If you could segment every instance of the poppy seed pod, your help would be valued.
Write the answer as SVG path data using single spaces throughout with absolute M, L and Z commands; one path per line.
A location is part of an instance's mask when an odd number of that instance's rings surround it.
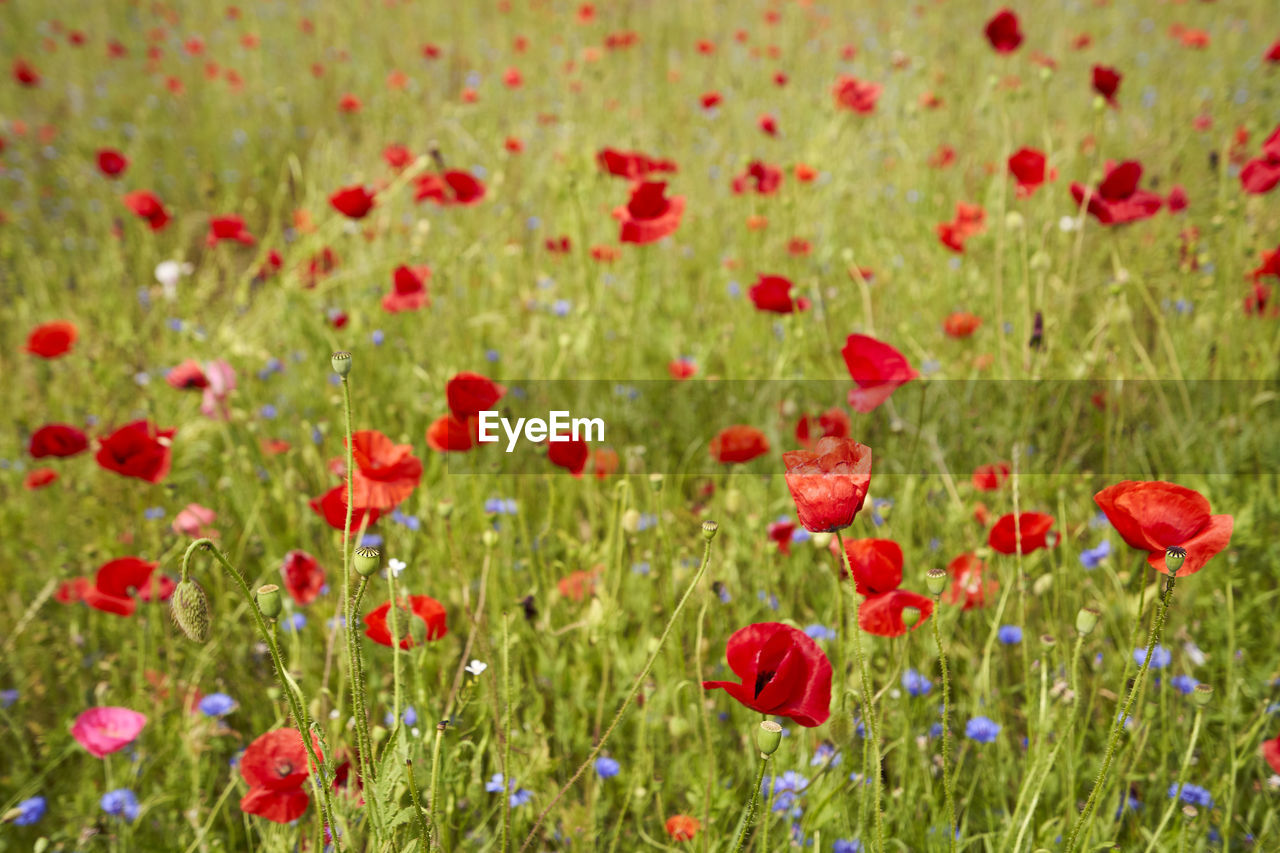
M 715 538 L 718 530 L 718 522 L 711 520 L 702 521 L 702 531 L 705 540 L 709 542 Z
M 200 585 L 195 581 L 188 578 L 180 581 L 175 588 L 170 599 L 170 613 L 175 624 L 190 640 L 202 644 L 208 640 L 210 632 L 210 610 L 208 598 Z
M 1175 575 L 1182 566 L 1185 561 L 1187 556 L 1187 552 L 1185 548 L 1178 546 L 1169 547 L 1165 552 L 1165 564 L 1171 575 Z
M 1099 610 L 1091 606 L 1080 608 L 1077 614 L 1075 626 L 1078 633 L 1082 636 L 1087 636 L 1096 628 L 1100 615 Z
M 782 735 L 782 728 L 777 722 L 767 720 L 760 723 L 756 739 L 757 745 L 763 757 L 771 756 L 780 746 Z
M 258 606 L 265 617 L 272 620 L 276 620 L 282 611 L 283 602 L 279 587 L 273 583 L 261 586 L 257 591 L 256 598 Z
M 921 613 L 919 609 L 914 607 L 903 607 L 901 614 L 901 620 L 904 626 L 909 629 L 919 623 L 921 617 Z
M 353 569 L 361 576 L 367 578 L 373 575 L 379 570 L 381 563 L 381 553 L 379 549 L 367 547 L 358 547 L 353 553 Z
M 1199 707 L 1206 707 L 1211 700 L 1213 693 L 1213 686 L 1206 684 L 1198 683 L 1193 690 L 1191 697 L 1193 702 Z
M 929 570 L 926 575 L 926 582 L 927 588 L 931 595 L 937 597 L 946 589 L 947 583 L 947 572 L 943 569 L 935 568 Z
M 352 365 L 352 358 L 350 353 L 345 351 L 339 351 L 333 353 L 331 357 L 331 366 L 334 372 L 339 376 L 345 378 L 349 375 Z

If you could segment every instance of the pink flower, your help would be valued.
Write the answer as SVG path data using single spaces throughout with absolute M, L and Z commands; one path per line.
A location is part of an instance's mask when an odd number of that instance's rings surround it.
M 226 401 L 230 394 L 236 387 L 236 375 L 234 370 L 225 360 L 216 360 L 205 365 L 205 375 L 209 383 L 203 390 L 201 413 L 208 417 L 218 417 L 224 420 L 229 419 L 229 408 Z
M 135 740 L 148 721 L 145 715 L 127 708 L 111 706 L 92 707 L 79 715 L 72 726 L 71 734 L 89 753 L 99 758 L 119 750 Z
M 196 503 L 191 503 L 178 513 L 172 525 L 173 532 L 196 539 L 216 536 L 218 531 L 206 526 L 212 524 L 216 518 L 216 514 L 213 510 Z

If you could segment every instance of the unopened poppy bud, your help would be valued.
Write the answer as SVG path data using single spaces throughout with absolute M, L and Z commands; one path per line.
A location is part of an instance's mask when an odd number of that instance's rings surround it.
M 761 722 L 757 733 L 756 742 L 762 756 L 767 757 L 772 755 L 780 746 L 782 735 L 782 727 L 774 721 L 767 720 Z
M 648 481 L 651 489 L 656 493 L 662 491 L 664 484 L 664 475 L 660 473 L 654 473 L 649 475 Z
M 278 618 L 283 609 L 283 602 L 279 586 L 272 584 L 260 586 L 257 591 L 256 600 L 260 610 L 266 618 L 274 620 Z
M 448 500 L 443 500 L 437 503 L 436 510 L 437 516 L 442 519 L 446 520 L 450 518 L 453 512 L 454 506 L 452 501 Z
M 208 640 L 210 632 L 210 611 L 208 598 L 199 584 L 195 581 L 188 578 L 180 581 L 175 588 L 170 599 L 170 613 L 175 624 L 190 640 L 202 644 Z
M 1207 706 L 1212 699 L 1213 691 L 1213 686 L 1206 684 L 1198 683 L 1193 690 L 1191 696 L 1193 701 L 1197 706 L 1202 707 Z
M 938 568 L 934 568 L 929 570 L 926 574 L 926 584 L 930 594 L 936 597 L 940 595 L 946 589 L 947 583 L 947 574 L 945 570 Z
M 334 372 L 341 377 L 345 378 L 349 375 L 352 365 L 352 358 L 350 353 L 345 351 L 339 351 L 333 353 L 331 357 L 331 365 Z
M 633 534 L 638 532 L 641 519 L 641 513 L 637 510 L 633 508 L 627 510 L 622 514 L 621 521 L 621 526 L 625 532 Z
M 1165 553 L 1165 564 L 1170 575 L 1176 575 L 1183 565 L 1187 555 L 1185 548 L 1175 546 L 1167 549 Z
M 370 577 L 379 570 L 381 563 L 381 553 L 379 549 L 368 547 L 358 547 L 353 553 L 353 567 L 356 572 L 363 577 Z
M 920 609 L 913 607 L 904 607 L 901 613 L 901 621 L 906 628 L 910 629 L 920 622 L 921 614 Z
M 492 548 L 496 546 L 499 540 L 499 535 L 497 531 L 491 528 L 485 530 L 482 535 L 482 542 L 486 548 Z
M 833 740 L 838 744 L 848 743 L 854 735 L 854 725 L 851 713 L 847 711 L 839 711 L 830 717 L 830 726 L 829 731 Z
M 718 530 L 718 522 L 711 520 L 702 521 L 702 531 L 705 540 L 709 542 L 715 538 Z
M 1086 636 L 1090 634 L 1096 627 L 1101 613 L 1095 608 L 1090 605 L 1079 610 L 1077 614 L 1075 626 L 1079 635 Z
M 811 541 L 815 548 L 822 550 L 828 548 L 834 536 L 832 532 L 816 532 L 811 534 Z

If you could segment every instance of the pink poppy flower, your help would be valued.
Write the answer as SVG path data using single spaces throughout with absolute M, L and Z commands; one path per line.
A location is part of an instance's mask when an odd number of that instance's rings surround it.
M 90 754 L 100 758 L 119 750 L 135 740 L 148 721 L 145 715 L 127 708 L 111 706 L 92 707 L 79 715 L 72 726 L 71 734 Z

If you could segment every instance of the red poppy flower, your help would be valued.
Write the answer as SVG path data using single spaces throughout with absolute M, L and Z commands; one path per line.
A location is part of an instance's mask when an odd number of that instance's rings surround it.
M 452 414 L 447 414 L 435 420 L 428 428 L 426 435 L 426 443 L 433 450 L 440 452 L 468 452 L 475 444 L 475 437 L 477 422 L 474 416 L 467 419 L 460 419 Z
M 675 162 L 667 159 L 652 158 L 638 151 L 623 151 L 611 148 L 605 148 L 598 152 L 596 157 L 599 167 L 609 174 L 634 181 L 643 180 L 654 173 L 674 173 L 678 171 Z
M 848 403 L 858 413 L 869 413 L 883 403 L 900 386 L 918 377 L 918 373 L 912 368 L 905 356 L 889 344 L 865 335 L 856 334 L 850 335 L 841 352 L 851 376 L 857 387 L 849 392 Z
M 24 348 L 26 352 L 48 359 L 57 358 L 69 352 L 78 337 L 78 330 L 73 323 L 66 321 L 54 321 L 36 326 L 29 335 Z
M 55 600 L 63 604 L 72 604 L 82 601 L 93 584 L 89 578 L 78 577 L 61 583 L 54 595 Z
M 158 197 L 152 192 L 145 190 L 140 190 L 127 193 L 122 197 L 123 203 L 138 217 L 147 221 L 151 230 L 156 231 L 163 229 L 168 223 L 170 219 L 169 214 Z
M 383 510 L 391 509 L 410 495 L 419 482 L 422 474 L 422 462 L 412 455 L 412 445 L 397 445 L 387 436 L 376 430 L 362 430 L 354 433 L 352 454 L 356 467 L 352 483 L 355 507 Z
M 46 487 L 56 481 L 59 477 L 58 473 L 53 469 L 49 468 L 34 468 L 25 475 L 23 482 L 24 488 L 31 490 L 35 490 Z
M 331 489 L 320 497 L 309 500 L 309 506 L 329 524 L 333 529 L 341 531 L 345 529 L 347 506 L 345 484 Z M 360 529 L 362 525 L 366 527 L 374 524 L 383 513 L 378 509 L 358 506 L 353 508 L 351 527 L 353 531 Z
M 702 95 L 700 99 L 701 106 L 706 110 L 712 109 L 722 102 L 722 96 L 717 92 L 709 92 Z
M 943 598 L 951 605 L 960 605 L 964 611 L 984 607 L 989 599 L 993 599 L 999 588 L 998 582 L 992 579 L 984 579 L 986 563 L 971 552 L 959 555 L 948 564 L 947 569 L 952 581 Z
M 446 386 L 446 397 L 448 406 L 456 418 L 463 419 L 476 415 L 482 411 L 490 410 L 506 392 L 505 387 L 482 375 L 470 372 L 460 372 L 449 380 Z
M 1101 65 L 1094 65 L 1092 69 L 1092 87 L 1100 95 L 1113 107 L 1118 106 L 1115 97 L 1122 80 L 1122 74 L 1113 68 Z
M 210 379 L 197 361 L 190 359 L 169 370 L 165 377 L 166 382 L 172 387 L 180 390 L 197 389 L 204 389 L 210 387 Z
M 240 802 L 242 811 L 279 823 L 288 823 L 298 819 L 310 804 L 305 784 L 310 774 L 308 755 L 302 735 L 294 728 L 271 730 L 258 737 L 248 746 L 239 763 L 240 773 L 250 787 Z M 313 737 L 313 746 L 318 757 L 324 760 L 319 745 Z
M 670 838 L 675 841 L 685 841 L 692 840 L 701 827 L 701 823 L 695 818 L 685 815 L 674 815 L 665 822 L 665 829 Z
M 383 297 L 382 304 L 383 309 L 392 313 L 409 310 L 416 310 L 431 304 L 426 285 L 430 279 L 433 271 L 427 266 L 418 266 L 412 267 L 401 265 L 393 271 L 393 287 L 392 292 Z
M 910 607 L 920 610 L 920 617 L 910 630 L 914 630 L 924 624 L 933 612 L 933 600 L 908 590 L 894 589 L 889 592 L 873 595 L 860 602 L 858 613 L 858 623 L 862 630 L 875 635 L 885 637 L 898 637 L 909 631 L 902 618 L 903 610 Z
M 746 707 L 762 713 L 789 718 L 802 727 L 816 727 L 828 720 L 831 692 L 832 667 L 824 652 L 804 632 L 783 623 L 770 622 L 753 624 L 738 630 L 730 638 L 727 645 L 727 657 L 730 668 L 742 681 L 703 681 L 704 689 L 722 688 Z
M 620 223 L 620 242 L 643 245 L 657 241 L 675 232 L 678 228 L 685 205 L 685 197 L 679 196 L 665 197 L 667 183 L 646 181 L 635 184 L 627 205 L 614 208 L 613 215 Z
M 712 439 L 709 450 L 713 458 L 722 463 L 743 463 L 762 455 L 770 450 L 767 438 L 761 431 L 753 427 L 745 425 L 734 425 L 724 429 Z
M 329 197 L 330 204 L 339 212 L 351 219 L 362 219 L 375 207 L 375 197 L 361 184 L 339 189 Z
M 1181 547 L 1187 551 L 1184 563 L 1177 573 L 1180 577 L 1196 573 L 1213 557 L 1229 544 L 1233 528 L 1233 515 L 1211 515 L 1209 501 L 1194 490 L 1172 483 L 1160 481 L 1124 481 L 1096 493 L 1095 501 L 1128 545 L 1149 552 L 1148 563 L 1166 575 L 1165 553 L 1168 548 Z
M 879 84 L 860 80 L 852 75 L 839 75 L 833 89 L 833 94 L 838 108 L 844 109 L 863 114 L 870 114 L 874 111 L 883 87 Z
M 901 547 L 894 540 L 867 538 L 845 540 L 845 547 L 848 563 L 851 568 L 856 591 L 863 596 L 879 595 L 897 589 L 902 581 L 903 553 Z M 838 542 L 833 542 L 831 548 L 838 555 Z M 846 573 L 842 560 L 841 572 L 844 577 Z
M 620 463 L 620 457 L 616 450 L 607 447 L 595 450 L 591 455 L 591 463 L 594 475 L 598 480 L 602 480 L 613 474 L 618 470 Z
M 996 462 L 998 463 L 980 465 L 974 471 L 971 478 L 972 485 L 980 491 L 989 492 L 998 490 L 1010 476 L 1011 470 L 1011 464 L 1007 462 Z
M 1030 197 L 1047 179 L 1052 180 L 1056 179 L 1056 171 L 1046 169 L 1046 157 L 1042 152 L 1029 148 L 1022 148 L 1008 159 L 1008 170 L 1017 182 L 1016 196 L 1020 198 Z
M 757 123 L 761 131 L 767 135 L 772 136 L 776 136 L 778 131 L 777 120 L 773 115 L 763 114 L 758 118 Z
M 995 14 L 987 23 L 984 31 L 988 40 L 997 53 L 1004 54 L 1013 53 L 1024 39 L 1019 27 L 1019 20 L 1016 14 L 1005 7 Z
M 571 572 L 557 582 L 557 589 L 563 597 L 575 602 L 580 602 L 589 595 L 594 595 L 596 582 L 600 572 L 600 567 L 596 567 L 590 570 L 582 570 Z
M 797 527 L 796 523 L 788 519 L 784 519 L 769 523 L 766 531 L 768 538 L 776 544 L 780 553 L 784 555 L 789 555 L 793 535 Z
M 147 420 L 139 420 L 121 427 L 109 436 L 100 440 L 100 446 L 95 458 L 100 466 L 125 476 L 156 483 L 165 477 L 170 469 L 172 439 L 176 432 L 176 428 L 162 429 Z
M 442 206 L 460 205 L 465 206 L 477 204 L 485 198 L 486 190 L 484 184 L 468 172 L 457 170 L 449 170 L 439 175 L 433 174 L 425 174 L 415 179 L 415 201 L 430 200 Z
M 795 439 L 804 449 L 813 450 L 818 440 L 824 437 L 848 438 L 851 432 L 851 424 L 848 416 L 841 408 L 831 408 L 821 414 L 815 419 L 808 415 L 802 415 L 798 421 L 795 432 Z M 815 427 L 821 431 L 821 435 L 814 435 Z
M 1163 204 L 1163 198 L 1156 193 L 1138 189 L 1137 185 L 1142 174 L 1142 166 L 1136 161 L 1127 161 L 1117 165 L 1107 162 L 1106 175 L 1096 192 L 1090 188 L 1078 183 L 1071 183 L 1071 194 L 1077 205 L 1087 203 L 1087 210 L 1103 225 L 1121 224 L 1153 217 Z
M 145 561 L 135 557 L 126 557 L 110 561 L 102 565 L 98 570 L 94 584 L 85 588 L 82 594 L 83 600 L 92 608 L 122 616 L 131 616 L 136 608 L 136 601 L 132 594 L 137 591 L 146 601 L 156 597 L 166 598 L 160 579 L 156 581 L 156 596 L 152 596 L 151 577 L 158 564 Z M 172 584 L 170 580 L 169 585 L 171 593 Z
M 1180 185 L 1175 185 L 1171 189 L 1166 201 L 1168 208 L 1171 213 L 1177 213 L 1186 209 L 1188 205 L 1189 201 L 1185 188 Z
M 1275 773 L 1280 774 L 1280 735 L 1275 738 L 1262 742 L 1260 749 L 1261 755 Z M 1277 41 L 1277 48 L 1280 49 L 1280 41 Z M 1280 57 L 1276 60 L 1280 62 Z
M 980 205 L 970 205 L 963 202 L 957 202 L 955 216 L 951 222 L 937 225 L 936 231 L 942 243 L 948 248 L 958 253 L 963 253 L 965 241 L 971 237 L 981 233 L 985 230 L 985 211 Z
M 303 550 L 292 550 L 285 555 L 281 568 L 284 588 L 298 606 L 308 606 L 321 594 L 325 585 L 325 572 L 313 556 Z
M 1280 63 L 1280 39 L 1277 39 L 1277 41 L 1273 43 L 1263 57 L 1265 61 L 1272 63 Z M 1280 769 L 1276 769 L 1278 773 L 1280 773 Z
M 1255 281 L 1267 276 L 1272 276 L 1280 278 L 1280 247 L 1276 247 L 1278 248 L 1272 251 L 1263 251 L 1261 255 L 1261 262 L 1258 268 L 1252 270 L 1250 274 Z
M 1048 540 L 1048 534 L 1054 523 L 1053 517 L 1047 514 L 1032 512 L 1024 512 L 1017 515 L 1007 514 L 998 519 L 989 532 L 988 545 L 1001 554 L 1013 554 L 1019 552 L 1026 554 L 1042 548 L 1047 549 L 1056 547 L 1060 539 L 1060 534 L 1054 532 L 1052 544 Z
M 799 450 L 783 453 L 786 483 L 796 505 L 800 523 L 810 532 L 827 532 L 847 528 L 862 507 L 869 487 L 872 464 L 872 449 L 848 438 L 822 437 L 813 451 Z
M 565 437 L 563 441 L 548 441 L 548 458 L 551 463 L 568 471 L 575 477 L 581 477 L 590 458 L 592 452 L 586 442 L 580 439 Z
M 953 338 L 962 339 L 970 337 L 982 324 L 981 318 L 971 313 L 965 312 L 954 312 L 944 320 L 943 327 L 945 334 Z
M 383 151 L 382 156 L 384 161 L 394 170 L 399 171 L 403 169 L 412 162 L 413 156 L 410 150 L 405 146 L 398 144 L 393 144 L 386 147 Z
M 123 154 L 114 149 L 107 148 L 98 151 L 96 157 L 97 166 L 104 175 L 110 178 L 115 178 L 122 174 L 128 167 L 128 160 Z
M 210 229 L 206 239 L 206 245 L 212 247 L 224 240 L 233 240 L 247 246 L 255 245 L 256 240 L 246 229 L 243 218 L 236 215 L 226 215 L 228 216 L 211 217 L 210 222 Z
M 397 626 L 403 637 L 399 645 L 402 650 L 414 647 L 416 636 L 424 637 L 426 641 L 438 640 L 447 634 L 446 613 L 444 608 L 437 600 L 425 595 L 413 595 L 399 601 L 400 607 L 397 613 Z M 367 637 L 379 644 L 390 647 L 392 643 L 388 618 L 391 602 L 386 602 L 364 616 Z M 410 618 L 416 619 L 425 625 L 425 634 L 421 625 L 406 625 L 405 621 Z
M 743 173 L 735 177 L 732 182 L 732 190 L 736 195 L 749 191 L 764 195 L 774 194 L 779 188 L 783 178 L 782 170 L 758 160 L 751 162 Z
M 25 87 L 35 87 L 39 85 L 41 78 L 39 73 L 31 63 L 24 59 L 19 58 L 14 61 L 12 69 L 13 76 L 16 82 Z
M 789 293 L 794 284 L 786 277 L 771 275 L 760 275 L 748 292 L 749 297 L 757 309 L 761 311 L 784 314 L 807 310 L 811 304 L 807 298 L 793 299 Z
M 77 428 L 67 424 L 56 423 L 46 425 L 36 430 L 31 436 L 28 447 L 29 453 L 33 458 L 56 457 L 63 458 L 76 455 L 88 449 L 88 440 L 85 434 Z
M 1279 125 L 1263 143 L 1262 157 L 1250 160 L 1242 168 L 1240 178 L 1244 191 L 1251 194 L 1262 194 L 1268 192 L 1280 183 L 1280 126 Z

